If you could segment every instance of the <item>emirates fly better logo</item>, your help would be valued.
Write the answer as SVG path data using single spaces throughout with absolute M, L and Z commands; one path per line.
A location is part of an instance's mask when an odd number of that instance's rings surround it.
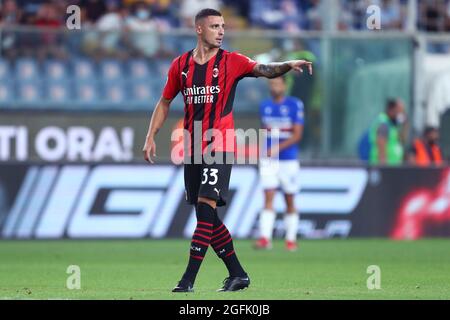
M 215 86 L 198 86 L 194 85 L 191 87 L 186 87 L 183 91 L 184 96 L 186 104 L 195 104 L 214 103 L 214 94 L 217 94 L 221 92 L 221 89 L 219 85 Z

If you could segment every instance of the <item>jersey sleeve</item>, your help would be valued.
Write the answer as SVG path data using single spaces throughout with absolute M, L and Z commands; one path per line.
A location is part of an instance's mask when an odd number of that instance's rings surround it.
M 181 88 L 180 80 L 179 69 L 178 63 L 180 58 L 176 58 L 172 63 L 169 69 L 166 83 L 164 87 L 162 96 L 167 100 L 171 100 L 176 97 Z
M 294 99 L 294 104 L 292 115 L 292 119 L 294 124 L 299 124 L 303 125 L 304 123 L 304 105 L 302 101 L 296 99 L 295 101 Z
M 253 75 L 253 70 L 257 62 L 246 56 L 239 53 L 233 52 L 231 55 L 231 67 L 234 73 L 235 78 L 252 77 Z

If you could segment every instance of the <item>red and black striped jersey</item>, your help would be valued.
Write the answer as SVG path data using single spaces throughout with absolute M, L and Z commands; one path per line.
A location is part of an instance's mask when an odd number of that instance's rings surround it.
M 162 94 L 165 99 L 172 100 L 181 91 L 183 95 L 185 104 L 184 129 L 189 131 L 191 138 L 191 155 L 194 144 L 200 143 L 194 140 L 194 121 L 197 127 L 201 126 L 203 136 L 209 129 L 213 129 L 213 144 L 209 143 L 207 139 L 202 139 L 201 149 L 204 153 L 208 144 L 215 151 L 231 152 L 236 150 L 234 131 L 233 105 L 236 88 L 239 81 L 245 77 L 253 77 L 253 68 L 258 63 L 239 53 L 219 49 L 217 53 L 207 62 L 201 65 L 195 62 L 191 50 L 174 59 L 169 70 L 166 84 Z M 222 139 L 216 139 L 215 130 L 220 132 Z

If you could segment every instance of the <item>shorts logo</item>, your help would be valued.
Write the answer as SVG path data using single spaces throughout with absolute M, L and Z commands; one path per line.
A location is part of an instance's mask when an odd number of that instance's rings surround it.
M 216 78 L 217 78 L 217 77 L 219 74 L 219 70 L 216 66 L 213 70 L 213 77 Z

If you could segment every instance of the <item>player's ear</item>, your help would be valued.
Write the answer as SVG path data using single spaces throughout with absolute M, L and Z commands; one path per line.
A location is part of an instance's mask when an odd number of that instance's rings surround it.
M 197 34 L 202 34 L 202 22 L 201 20 L 195 23 L 195 29 Z

